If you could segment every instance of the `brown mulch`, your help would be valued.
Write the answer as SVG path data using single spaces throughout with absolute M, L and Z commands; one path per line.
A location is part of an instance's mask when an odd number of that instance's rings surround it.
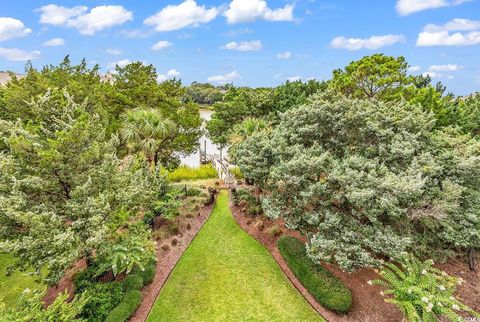
M 61 279 L 55 285 L 48 288 L 43 298 L 44 305 L 48 306 L 54 302 L 58 295 L 67 292 L 69 296 L 68 295 L 68 300 L 72 300 L 75 294 L 74 289 L 74 280 L 73 278 L 76 272 L 83 270 L 87 267 L 87 262 L 86 258 L 78 260 L 71 268 L 70 267 Z
M 141 322 L 146 321 L 148 315 L 154 304 L 161 289 L 167 280 L 170 274 L 185 251 L 202 227 L 208 218 L 213 208 L 214 202 L 212 205 L 201 208 L 196 216 L 190 219 L 187 224 L 189 228 L 182 229 L 180 233 L 165 240 L 157 245 L 157 267 L 154 281 L 149 285 L 142 289 L 142 301 L 135 314 L 131 317 L 129 321 L 134 322 Z
M 347 273 L 332 265 L 323 264 L 329 270 L 351 290 L 353 301 L 352 308 L 348 314 L 341 315 L 324 308 L 308 292 L 294 275 L 281 255 L 277 247 L 278 238 L 282 235 L 287 235 L 306 241 L 305 237 L 301 235 L 296 231 L 286 229 L 283 220 L 270 220 L 264 217 L 250 217 L 246 215 L 241 207 L 236 207 L 231 203 L 232 212 L 239 226 L 267 248 L 292 283 L 316 311 L 329 321 L 352 322 L 369 322 L 402 321 L 402 312 L 391 304 L 385 302 L 380 294 L 381 287 L 368 285 L 368 281 L 379 277 L 373 269 L 362 269 L 352 273 Z M 457 259 L 438 266 L 449 274 L 461 277 L 466 281 L 458 289 L 458 296 L 463 299 L 465 303 L 477 311 L 480 311 L 480 264 L 477 260 L 477 272 L 469 270 L 466 261 Z M 278 236 L 273 236 L 267 232 L 274 226 L 280 228 L 282 233 Z

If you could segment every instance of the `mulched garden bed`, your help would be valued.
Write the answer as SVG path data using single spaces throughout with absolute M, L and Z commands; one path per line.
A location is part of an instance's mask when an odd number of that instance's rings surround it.
M 368 281 L 379 277 L 373 269 L 362 269 L 352 273 L 343 272 L 338 267 L 324 263 L 325 268 L 329 270 L 351 290 L 354 304 L 348 314 L 343 315 L 337 314 L 324 308 L 314 299 L 297 279 L 284 260 L 277 247 L 278 238 L 283 235 L 291 236 L 306 241 L 306 238 L 295 231 L 285 228 L 283 220 L 270 220 L 264 216 L 252 217 L 245 215 L 244 210 L 241 206 L 234 206 L 231 201 L 230 206 L 233 214 L 239 226 L 267 248 L 292 283 L 312 306 L 316 310 L 328 321 L 351 322 L 369 322 L 402 321 L 403 317 L 401 311 L 391 304 L 385 302 L 380 294 L 381 287 L 367 285 Z M 480 264 L 477 260 L 476 272 L 469 270 L 468 265 L 465 260 L 453 259 L 445 264 L 436 265 L 450 274 L 463 278 L 465 282 L 458 288 L 458 296 L 463 299 L 466 304 L 478 311 L 480 310 Z M 273 230 L 280 230 L 280 234 L 272 234 L 272 226 L 277 228 Z

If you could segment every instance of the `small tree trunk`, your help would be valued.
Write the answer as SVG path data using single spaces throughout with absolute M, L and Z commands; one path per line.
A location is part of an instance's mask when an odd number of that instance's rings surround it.
M 469 249 L 469 264 L 470 270 L 476 271 L 475 270 L 475 249 L 471 248 L 473 249 Z

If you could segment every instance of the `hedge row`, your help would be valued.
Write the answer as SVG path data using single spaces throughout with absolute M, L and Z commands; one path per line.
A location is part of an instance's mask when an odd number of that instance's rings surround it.
M 330 272 L 318 264 L 316 264 L 307 257 L 306 249 L 304 243 L 296 238 L 284 236 L 278 240 L 278 247 L 281 254 L 294 274 L 308 291 L 320 304 L 329 309 L 339 313 L 346 313 L 350 310 L 352 303 L 352 296 L 350 290 L 337 278 Z
M 105 322 L 123 322 L 129 319 L 133 315 L 140 304 L 142 297 L 141 288 L 146 285 L 150 284 L 154 280 L 156 269 L 156 264 L 153 260 L 145 267 L 144 271 L 138 269 L 134 269 L 122 282 L 122 286 L 124 291 L 124 295 L 122 300 L 108 315 Z

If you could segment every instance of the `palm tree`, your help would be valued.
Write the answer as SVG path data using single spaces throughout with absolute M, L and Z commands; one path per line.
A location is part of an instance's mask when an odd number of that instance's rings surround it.
M 174 139 L 177 134 L 177 128 L 174 122 L 166 118 L 162 117 L 161 113 L 152 109 L 148 110 L 136 109 L 127 112 L 124 118 L 124 125 L 121 131 L 121 135 L 131 153 L 142 153 L 151 167 L 156 167 L 162 153 L 171 153 L 168 148 L 168 142 Z

